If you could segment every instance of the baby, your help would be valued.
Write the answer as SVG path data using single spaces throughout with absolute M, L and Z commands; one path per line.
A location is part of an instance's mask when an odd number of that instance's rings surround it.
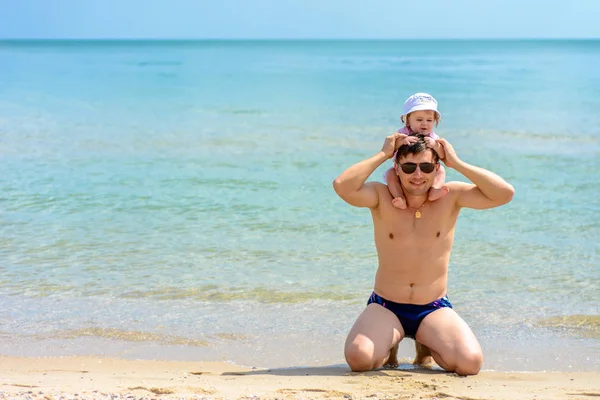
M 441 117 L 440 113 L 437 109 L 437 101 L 430 95 L 426 93 L 416 93 L 408 98 L 404 104 L 404 109 L 400 119 L 406 125 L 397 132 L 403 134 L 402 144 L 410 144 L 418 140 L 413 135 L 420 134 L 424 135 L 429 147 L 436 151 L 440 158 L 444 158 L 445 155 L 443 147 L 436 141 L 440 137 L 433 132 L 434 125 L 437 126 Z M 395 207 L 402 209 L 406 209 L 407 205 L 400 181 L 393 166 L 385 172 L 385 180 L 393 198 L 392 203 Z M 434 201 L 446 195 L 450 190 L 444 185 L 445 179 L 445 169 L 441 164 L 439 168 L 435 173 L 433 183 L 428 195 L 428 201 Z

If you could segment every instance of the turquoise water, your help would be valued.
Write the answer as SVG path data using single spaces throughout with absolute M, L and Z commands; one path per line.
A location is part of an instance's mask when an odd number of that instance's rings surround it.
M 379 150 L 384 136 L 398 128 L 403 99 L 417 91 L 430 92 L 438 99 L 443 118 L 436 132 L 451 141 L 464 160 L 497 171 L 517 188 L 510 205 L 487 211 L 464 210 L 458 224 L 451 264 L 449 294 L 456 308 L 481 339 L 486 358 L 484 368 L 503 370 L 597 370 L 600 366 L 600 180 L 600 41 L 581 41 L 69 41 L 0 41 L 0 354 L 21 355 L 95 354 L 126 357 L 201 360 L 229 360 L 243 365 L 276 366 L 341 364 L 344 337 L 370 294 L 376 265 L 369 212 L 346 205 L 332 192 L 331 181 L 346 167 Z M 403 358 L 412 356 L 410 342 L 401 348 Z M 372 178 L 381 179 L 386 164 Z M 464 179 L 449 170 L 449 179 Z

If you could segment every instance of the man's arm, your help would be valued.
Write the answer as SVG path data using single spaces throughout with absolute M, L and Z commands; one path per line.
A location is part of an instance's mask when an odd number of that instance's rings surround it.
M 445 158 L 442 160 L 448 167 L 453 168 L 462 174 L 471 181 L 475 185 L 465 184 L 457 184 L 455 189 L 450 190 L 457 190 L 457 205 L 460 207 L 465 207 L 477 209 L 484 209 L 496 207 L 507 203 L 512 200 L 514 193 L 514 188 L 502 178 L 490 171 L 469 164 L 459 159 L 452 145 L 443 138 L 438 141 L 443 145 L 445 152 Z
M 396 141 L 401 134 L 397 133 L 390 136 L 386 137 L 382 150 L 373 156 L 359 162 L 348 168 L 334 180 L 333 185 L 335 191 L 343 200 L 352 205 L 358 207 L 366 207 L 373 208 L 377 206 L 379 202 L 379 196 L 376 187 L 377 183 L 373 182 L 365 183 L 368 178 L 383 162 L 392 157 L 395 147 Z

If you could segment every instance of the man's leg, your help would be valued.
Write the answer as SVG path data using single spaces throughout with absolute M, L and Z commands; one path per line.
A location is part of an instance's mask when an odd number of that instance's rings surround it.
M 390 357 L 391 352 L 402 339 L 404 334 L 401 324 L 395 314 L 378 304 L 373 303 L 368 305 L 355 322 L 346 340 L 344 353 L 346 360 L 352 371 L 358 372 L 371 370 L 380 367 L 386 363 Z
M 416 334 L 416 340 L 429 348 L 435 361 L 443 368 L 450 372 L 455 372 L 460 375 L 474 375 L 478 373 L 481 367 L 483 360 L 482 350 L 478 341 L 474 334 L 463 319 L 451 308 L 442 308 L 433 312 L 424 318 Z

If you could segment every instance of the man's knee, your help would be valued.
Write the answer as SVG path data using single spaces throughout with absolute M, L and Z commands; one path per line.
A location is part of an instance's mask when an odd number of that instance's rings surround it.
M 464 351 L 459 354 L 456 360 L 456 364 L 455 371 L 458 375 L 464 376 L 469 375 L 474 375 L 478 374 L 481 368 L 483 361 L 483 356 L 481 351 L 476 349 L 468 351 Z
M 347 344 L 345 348 L 345 357 L 348 364 L 352 371 L 357 372 L 367 371 L 373 369 L 375 364 L 374 355 L 374 346 L 372 342 L 363 340 L 356 340 Z

